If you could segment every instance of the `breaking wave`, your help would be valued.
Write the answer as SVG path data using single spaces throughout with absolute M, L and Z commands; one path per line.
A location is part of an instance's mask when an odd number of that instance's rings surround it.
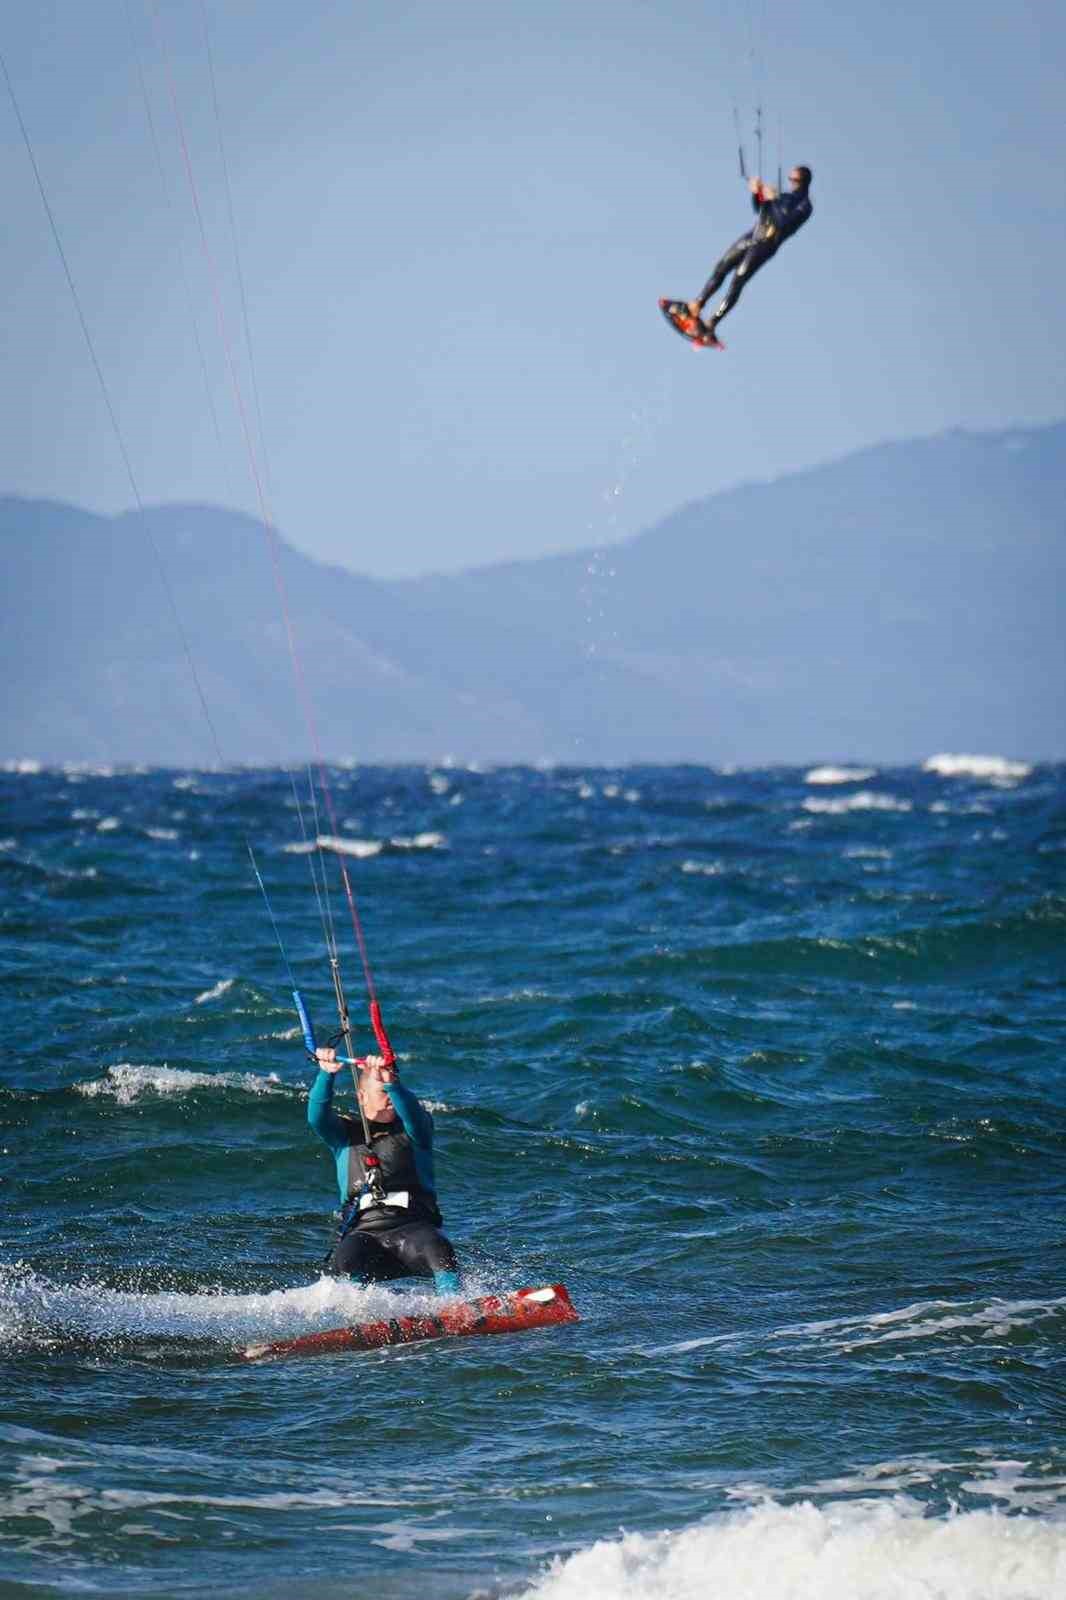
M 1047 1600 L 1066 1591 L 1066 1520 L 1004 1515 L 995 1510 L 966 1511 L 943 1517 L 927 1516 L 921 1503 L 898 1495 L 889 1501 L 780 1505 L 771 1501 L 749 1509 L 718 1514 L 693 1527 L 651 1535 L 625 1534 L 556 1561 L 526 1593 L 531 1600 L 707 1600 L 876 1600 Z
M 283 1083 L 276 1073 L 262 1076 L 251 1073 L 201 1073 L 162 1066 L 138 1065 L 123 1063 L 109 1067 L 103 1077 L 74 1085 L 76 1092 L 88 1098 L 109 1097 L 126 1106 L 148 1095 L 169 1097 L 180 1096 L 196 1090 L 237 1090 L 258 1095 L 278 1093 L 291 1094 L 293 1089 Z
M 201 1005 L 222 997 L 232 988 L 236 980 L 233 978 L 223 979 L 207 990 L 200 993 L 195 997 L 194 1004 Z
M 879 811 L 904 813 L 913 810 L 913 803 L 909 800 L 878 792 L 865 790 L 837 798 L 828 799 L 809 797 L 803 801 L 803 809 L 814 814 L 842 814 L 855 811 Z
M 316 840 L 288 844 L 283 847 L 286 854 L 309 854 L 316 848 L 361 859 L 373 858 L 386 850 L 406 851 L 411 850 L 443 849 L 447 842 L 445 836 L 439 832 L 427 831 L 411 836 L 397 836 L 384 840 L 345 838 L 332 835 L 319 835 Z
M 828 1343 L 844 1352 L 885 1344 L 933 1338 L 965 1332 L 982 1339 L 1004 1339 L 1017 1329 L 1027 1328 L 1047 1319 L 1066 1319 L 1066 1297 L 1049 1299 L 1013 1301 L 996 1298 L 981 1301 L 957 1301 L 939 1300 L 916 1302 L 889 1312 L 799 1325 L 778 1330 L 783 1335 L 814 1338 L 821 1346 Z
M 804 782 L 813 785 L 832 785 L 867 780 L 875 775 L 876 769 L 869 767 L 848 767 L 828 765 L 813 768 L 806 773 Z
M 998 755 L 982 755 L 941 753 L 930 757 L 923 763 L 923 770 L 947 777 L 973 777 L 985 779 L 1017 780 L 1028 777 L 1032 770 L 1031 765 L 1018 761 L 1013 761 Z

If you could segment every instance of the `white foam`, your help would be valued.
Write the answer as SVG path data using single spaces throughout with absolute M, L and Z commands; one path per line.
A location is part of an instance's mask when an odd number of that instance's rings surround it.
M 754 1600 L 1047 1600 L 1066 1591 L 1066 1523 L 1053 1519 L 1003 1516 L 994 1511 L 971 1511 L 940 1518 L 924 1515 L 922 1505 L 903 1496 L 879 1503 L 847 1502 L 818 1506 L 805 1502 L 785 1507 L 769 1502 L 748 1510 L 723 1512 L 694 1527 L 655 1535 L 627 1534 L 556 1561 L 525 1594 L 538 1600 Z
M 265 1077 L 250 1073 L 199 1073 L 162 1066 L 137 1065 L 125 1063 L 109 1067 L 104 1077 L 76 1084 L 75 1088 L 78 1093 L 89 1098 L 103 1097 L 115 1099 L 120 1105 L 129 1105 L 149 1094 L 172 1097 L 206 1089 L 238 1090 L 257 1095 L 291 1092 L 274 1072 Z
M 836 1475 L 788 1487 L 789 1501 L 845 1496 L 860 1497 L 869 1505 L 874 1497 L 882 1499 L 935 1485 L 950 1489 L 952 1507 L 961 1493 L 996 1503 L 996 1509 L 1050 1515 L 1062 1521 L 1066 1512 L 1066 1478 L 1046 1471 L 1046 1463 L 997 1458 L 990 1452 L 978 1450 L 977 1457 L 958 1462 L 920 1455 L 860 1466 Z M 767 1503 L 766 1485 L 755 1482 L 730 1482 L 726 1487 L 727 1498 L 740 1504 L 759 1505 Z
M 195 1005 L 201 1005 L 221 997 L 231 989 L 235 982 L 235 978 L 228 978 L 219 981 L 211 988 L 202 992 L 195 997 Z
M 319 1515 L 365 1507 L 379 1508 L 373 1526 L 388 1537 L 373 1542 L 415 1550 L 420 1540 L 438 1538 L 416 1519 L 425 1499 L 411 1486 L 398 1487 L 394 1479 L 367 1481 L 349 1469 L 322 1464 L 316 1471 L 316 1487 L 233 1485 L 228 1493 L 206 1493 L 199 1480 L 202 1463 L 193 1451 L 187 1452 L 189 1472 L 178 1486 L 173 1469 L 183 1455 L 171 1441 L 167 1448 L 172 1471 L 139 1476 L 123 1453 L 123 1447 L 88 1441 L 69 1446 L 63 1458 L 43 1453 L 41 1446 L 51 1444 L 51 1438 L 26 1429 L 8 1428 L 7 1437 L 22 1444 L 24 1451 L 13 1459 L 0 1503 L 0 1517 L 19 1524 L 22 1553 L 38 1553 L 47 1568 L 58 1544 L 68 1551 L 80 1539 L 84 1561 L 101 1525 L 134 1539 L 170 1542 L 174 1536 L 164 1528 L 186 1519 L 193 1508 L 216 1508 L 214 1513 L 251 1512 L 266 1525 L 277 1512 L 304 1512 Z M 87 1580 L 68 1578 L 63 1590 L 74 1594 L 103 1592 Z M 154 1520 L 141 1522 L 122 1519 L 154 1512 Z M 97 1472 L 89 1476 L 83 1469 L 90 1458 Z M 104 1462 L 109 1466 L 102 1485 L 98 1480 Z M 467 1530 L 455 1529 L 448 1536 L 464 1536 Z M 411 1506 L 409 1520 L 398 1514 Z M 383 1520 L 382 1512 L 392 1513 L 392 1520 Z
M 237 1294 L 206 1288 L 197 1292 L 133 1292 L 86 1283 L 57 1283 L 41 1277 L 23 1265 L 0 1265 L 0 1339 L 72 1336 L 95 1338 L 193 1338 L 235 1343 L 295 1336 L 344 1324 L 431 1312 L 440 1304 L 433 1292 L 397 1292 L 381 1285 L 361 1287 L 348 1280 L 323 1276 L 310 1284 L 260 1293 Z M 472 1283 L 471 1293 L 484 1292 Z
M 114 831 L 120 827 L 120 819 L 111 816 L 101 819 L 97 824 L 97 831 L 104 832 Z
M 38 775 L 44 770 L 43 764 L 39 761 L 29 758 L 21 758 L 2 762 L 2 769 L 6 774 L 27 776 Z
M 876 769 L 865 767 L 851 767 L 828 765 L 813 768 L 806 773 L 804 781 L 812 785 L 832 785 L 866 780 L 875 775 Z
M 988 1460 L 981 1463 L 981 1476 L 968 1479 L 960 1483 L 959 1489 L 969 1494 L 1002 1502 L 1012 1511 L 1060 1513 L 1066 1497 L 1066 1477 L 1054 1477 L 1050 1475 L 1034 1475 L 1026 1471 L 1028 1463 L 1010 1460 Z
M 725 871 L 724 866 L 719 862 L 701 862 L 696 860 L 688 859 L 681 864 L 681 871 L 686 874 L 710 876 L 719 876 Z
M 840 814 L 863 811 L 908 812 L 914 808 L 911 801 L 875 791 L 860 791 L 853 794 L 831 799 L 808 797 L 801 803 L 806 811 L 819 814 Z
M 736 1336 L 732 1334 L 719 1334 L 693 1338 L 660 1346 L 650 1346 L 639 1349 L 636 1353 L 647 1359 L 656 1360 L 665 1355 L 677 1355 L 690 1353 L 696 1350 L 735 1342 Z
M 383 1548 L 403 1553 L 417 1552 L 421 1543 L 439 1543 L 468 1537 L 470 1530 L 463 1528 L 428 1528 L 423 1524 L 405 1520 L 397 1520 L 390 1522 L 379 1521 L 376 1526 L 376 1533 L 370 1542 Z
M 97 878 L 99 874 L 98 868 L 92 866 L 81 869 L 70 869 L 51 861 L 44 868 L 50 874 L 68 880 L 89 880 Z
M 1032 769 L 1030 765 L 995 755 L 982 755 L 941 753 L 930 757 L 923 764 L 923 770 L 947 777 L 971 777 L 1010 780 L 1022 779 L 1030 775 Z
M 377 856 L 384 848 L 381 841 L 350 839 L 346 839 L 334 836 L 319 836 L 316 842 L 319 848 L 327 849 L 339 854 L 352 856 L 361 859 Z M 300 853 L 303 847 L 287 846 L 291 853 Z
M 957 1302 L 942 1300 L 913 1303 L 889 1312 L 798 1325 L 777 1330 L 777 1336 L 810 1337 L 846 1351 L 889 1343 L 934 1337 L 962 1330 L 978 1333 L 985 1338 L 1003 1337 L 1016 1327 L 1027 1327 L 1046 1318 L 1066 1315 L 1066 1297 L 1043 1300 L 1007 1301 L 995 1297 L 987 1301 Z
M 145 830 L 146 836 L 155 840 L 164 841 L 176 841 L 179 837 L 179 833 L 176 829 L 164 827 L 147 827 Z
M 425 831 L 413 836 L 393 836 L 386 841 L 342 838 L 335 836 L 318 836 L 317 847 L 359 858 L 368 858 L 378 855 L 386 846 L 398 850 L 425 850 L 445 848 L 447 843 L 445 835 L 435 831 Z M 301 853 L 301 847 L 286 846 L 291 853 Z

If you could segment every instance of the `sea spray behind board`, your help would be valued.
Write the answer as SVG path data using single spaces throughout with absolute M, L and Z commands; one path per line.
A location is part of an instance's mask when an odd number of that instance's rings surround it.
M 0 1100 L 9 1205 L 1 1289 L 0 1549 L 8 1582 L 153 1594 L 348 1594 L 355 1573 L 386 1600 L 527 1590 L 539 1600 L 689 1595 L 1014 1600 L 1062 1592 L 1066 1495 L 1062 1206 L 1066 1151 L 1066 773 L 997 759 L 936 755 L 925 772 L 823 762 L 798 771 L 353 770 L 332 775 L 400 1070 L 434 1112 L 442 1205 L 477 1294 L 565 1278 L 584 1319 L 574 1328 L 249 1369 L 235 1359 L 242 1345 L 430 1307 L 426 1286 L 362 1289 L 320 1277 L 333 1199 L 329 1162 L 306 1129 L 307 1066 L 270 930 L 242 851 L 253 837 L 300 983 L 328 1028 L 329 985 L 284 775 L 10 771 L 0 776 L 0 982 L 7 1027 Z

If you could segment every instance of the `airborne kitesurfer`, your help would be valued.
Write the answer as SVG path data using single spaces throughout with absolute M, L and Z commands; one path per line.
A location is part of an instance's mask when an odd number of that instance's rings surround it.
M 461 1282 L 454 1249 L 443 1233 L 435 1189 L 432 1116 L 399 1079 L 395 1066 L 377 1055 L 365 1058 L 358 1084 L 360 1116 L 341 1115 L 333 1107 L 334 1076 L 341 1066 L 332 1047 L 316 1049 L 319 1068 L 308 1099 L 308 1124 L 333 1153 L 343 1209 L 340 1228 L 327 1263 L 327 1271 L 368 1283 L 408 1276 L 433 1277 L 438 1293 L 457 1293 Z
M 734 242 L 721 257 L 698 298 L 688 303 L 688 308 L 694 318 L 701 320 L 704 307 L 732 272 L 733 278 L 724 296 L 711 317 L 704 325 L 709 342 L 715 342 L 715 327 L 732 309 L 748 281 L 810 217 L 813 209 L 809 194 L 812 175 L 810 167 L 798 165 L 789 173 L 790 193 L 783 195 L 758 177 L 749 179 L 753 207 L 759 216 L 753 228 Z

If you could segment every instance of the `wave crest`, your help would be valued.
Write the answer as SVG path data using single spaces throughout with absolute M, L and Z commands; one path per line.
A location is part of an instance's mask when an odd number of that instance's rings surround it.
M 1061 1591 L 1066 1572 L 1066 1523 L 1052 1519 L 1007 1516 L 983 1510 L 930 1518 L 919 1502 L 897 1496 L 891 1502 L 781 1505 L 770 1502 L 749 1510 L 721 1513 L 694 1527 L 652 1535 L 627 1534 L 558 1560 L 525 1594 L 532 1600 L 647 1600 L 664 1594 L 675 1600 L 768 1600 L 903 1600 L 1041 1600 Z
M 811 813 L 833 815 L 862 811 L 909 812 L 913 809 L 913 803 L 909 800 L 874 791 L 865 790 L 837 798 L 824 798 L 807 797 L 802 803 L 803 809 Z
M 1010 760 L 1002 756 L 940 753 L 930 757 L 923 763 L 923 770 L 947 777 L 970 777 L 1009 780 L 1022 779 L 1030 775 L 1033 767 L 1023 762 Z
M 811 785 L 832 785 L 866 780 L 876 775 L 876 769 L 869 767 L 846 767 L 827 764 L 813 768 L 806 773 L 804 781 Z
M 166 1067 L 123 1063 L 109 1067 L 104 1077 L 73 1085 L 76 1092 L 88 1098 L 102 1097 L 115 1099 L 120 1105 L 129 1105 L 148 1095 L 175 1097 L 206 1088 L 214 1090 L 237 1090 L 258 1095 L 292 1092 L 275 1073 L 264 1076 L 248 1073 L 202 1073 Z

